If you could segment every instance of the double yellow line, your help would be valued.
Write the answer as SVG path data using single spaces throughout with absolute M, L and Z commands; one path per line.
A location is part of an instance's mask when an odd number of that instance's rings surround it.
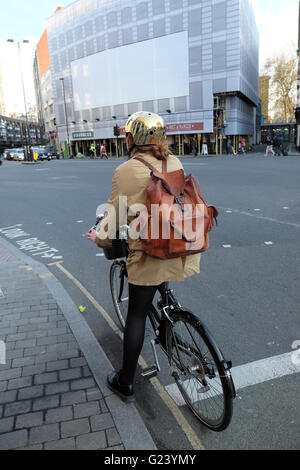
M 150 381 L 158 394 L 170 411 L 185 434 L 194 450 L 206 450 L 197 435 L 184 416 L 177 405 L 172 399 L 157 378 L 151 378 Z M 67 276 L 82 292 L 99 312 L 113 331 L 115 333 L 123 340 L 123 333 L 105 310 L 91 294 L 62 264 L 62 262 L 48 264 L 48 266 L 55 266 Z M 146 362 L 141 355 L 139 361 L 139 365 L 144 369 L 148 367 Z

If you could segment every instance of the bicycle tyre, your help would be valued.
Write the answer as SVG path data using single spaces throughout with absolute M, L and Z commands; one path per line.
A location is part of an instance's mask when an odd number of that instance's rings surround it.
M 172 324 L 169 321 L 166 330 L 166 344 L 168 357 L 176 384 L 185 402 L 200 422 L 212 431 L 220 432 L 226 429 L 231 422 L 233 410 L 233 399 L 235 395 L 234 385 L 229 371 L 224 369 L 223 363 L 224 359 L 222 354 L 205 325 L 191 312 L 182 310 L 177 310 L 171 314 Z M 192 345 L 193 341 L 189 338 L 190 343 L 186 343 L 176 331 L 177 326 L 181 323 L 187 325 L 202 341 L 214 363 L 214 369 L 209 370 L 213 362 L 209 363 L 198 346 Z M 211 398 L 217 397 L 222 395 L 223 409 L 219 417 L 212 419 L 206 415 L 199 407 L 202 402 L 202 410 L 207 409 L 207 406 L 209 397 L 204 398 L 204 389 L 209 387 L 212 392 Z M 212 385 L 213 373 L 217 374 L 223 394 L 215 393 L 217 385 Z M 193 367 L 186 367 L 182 362 L 183 357 L 188 357 L 194 361 Z M 193 378 L 187 378 L 187 371 L 194 368 L 198 369 L 197 376 L 195 371 Z M 174 361 L 174 346 L 178 357 Z M 190 393 L 186 390 L 189 385 L 192 392 Z M 207 375 L 205 371 L 206 367 L 211 374 Z M 177 354 L 181 346 L 183 353 Z M 181 375 L 183 375 L 186 380 L 182 382 Z M 176 336 L 177 350 L 175 344 L 174 335 Z M 192 346 L 189 351 L 186 345 Z M 200 385 L 200 390 L 195 387 Z M 194 345 L 196 341 L 194 337 Z M 199 371 L 201 368 L 201 375 Z
M 123 261 L 116 261 L 111 265 L 110 274 L 110 286 L 111 292 L 114 308 L 121 326 L 122 330 L 124 330 L 125 326 L 128 308 L 128 295 L 129 297 L 128 288 L 128 280 L 126 268 L 126 263 Z M 121 286 L 121 282 L 123 282 L 123 286 Z

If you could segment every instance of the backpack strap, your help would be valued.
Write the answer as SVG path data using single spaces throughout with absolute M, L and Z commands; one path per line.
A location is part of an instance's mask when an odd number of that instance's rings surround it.
M 151 171 L 155 172 L 159 171 L 157 169 L 145 160 L 143 158 L 139 157 L 134 157 L 134 159 L 139 161 L 148 167 Z M 167 160 L 164 159 L 162 162 L 162 173 L 167 173 Z

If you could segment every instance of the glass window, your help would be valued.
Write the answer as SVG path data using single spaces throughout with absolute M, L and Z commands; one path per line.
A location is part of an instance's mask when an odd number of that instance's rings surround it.
M 171 16 L 170 19 L 171 33 L 174 33 L 183 31 L 183 19 L 182 15 L 174 15 L 176 16 Z
M 149 39 L 149 24 L 147 23 L 140 25 L 137 26 L 137 40 L 140 41 L 146 40 Z
M 157 15 L 165 13 L 165 0 L 152 0 L 152 7 L 153 15 Z
M 154 111 L 154 105 L 153 101 L 145 101 L 142 103 L 142 107 L 143 111 L 147 111 L 152 112 Z
M 104 22 L 104 18 L 101 16 L 100 16 L 95 19 L 95 24 L 96 32 L 102 32 L 105 28 Z
M 219 3 L 212 6 L 212 13 L 213 27 L 213 31 L 219 31 L 225 29 L 226 29 L 226 2 L 221 2 L 223 3 Z
M 153 22 L 153 31 L 154 37 L 156 37 L 164 35 L 166 33 L 165 28 L 165 19 L 160 19 L 162 20 L 157 20 Z
M 132 23 L 132 9 L 129 7 L 126 8 L 124 8 L 121 12 L 121 16 L 122 24 Z
M 128 114 L 130 114 L 130 115 L 138 111 L 139 111 L 139 103 L 129 103 L 128 106 Z
M 218 70 L 222 70 L 226 68 L 226 42 L 222 41 L 220 42 L 213 43 L 213 52 L 212 56 L 213 62 L 213 69 L 214 71 Z
M 162 99 L 158 100 L 158 112 L 161 113 L 166 113 L 167 109 L 171 108 L 170 107 L 170 100 L 168 99 Z
M 116 27 L 118 23 L 117 16 L 117 12 L 113 11 L 114 12 L 110 12 L 107 16 L 107 27 L 109 28 Z
M 198 10 L 193 10 L 189 12 L 189 35 L 192 36 L 197 36 L 202 34 L 202 10 L 200 9 L 196 9 Z
M 203 98 L 203 93 L 202 82 L 193 82 L 191 83 L 190 84 L 190 106 L 192 110 L 197 110 L 202 108 Z
M 69 44 L 73 43 L 73 30 L 69 30 L 68 32 L 67 30 L 66 37 L 67 45 L 71 45 Z
M 59 48 L 64 48 L 66 44 L 65 43 L 65 34 L 61 34 L 59 37 Z
M 79 59 L 83 57 L 84 57 L 84 48 L 83 43 L 76 45 L 76 51 L 77 59 Z
M 74 33 L 75 37 L 76 42 L 77 41 L 83 38 L 83 30 L 82 25 L 80 25 L 76 27 L 74 32 L 75 34 Z
M 181 9 L 183 6 L 183 0 L 171 0 L 170 3 L 170 10 L 172 10 Z
M 75 60 L 75 54 L 74 47 L 72 47 L 68 49 L 68 58 L 69 62 L 71 62 Z
M 187 111 L 187 97 L 183 96 L 185 97 L 176 97 L 174 98 L 174 102 L 175 112 Z
M 123 45 L 132 43 L 133 41 L 133 33 L 132 28 L 127 28 L 122 30 L 122 39 Z
M 105 48 L 105 36 L 103 35 L 96 37 L 96 44 L 97 52 L 100 52 L 104 50 Z
M 201 0 L 189 0 L 189 6 L 196 5 L 194 4 L 199 4 L 199 1 Z
M 94 54 L 94 39 L 92 39 L 86 42 L 86 51 L 87 55 L 91 55 Z
M 118 117 L 123 117 L 125 116 L 125 112 L 124 105 L 115 105 L 114 108 L 114 115 Z
M 147 18 L 148 18 L 149 13 L 148 10 L 148 4 L 147 2 L 143 2 L 139 4 L 138 4 L 136 8 L 136 16 L 137 20 L 141 20 Z
M 89 21 L 84 24 L 84 26 L 85 36 L 87 37 L 92 35 L 93 33 L 93 22 L 91 21 Z
M 202 72 L 202 46 L 197 46 L 189 49 L 189 71 L 191 75 L 198 74 Z
M 115 32 L 108 33 L 108 47 L 110 48 L 117 47 L 119 45 L 118 36 L 118 31 L 113 31 Z

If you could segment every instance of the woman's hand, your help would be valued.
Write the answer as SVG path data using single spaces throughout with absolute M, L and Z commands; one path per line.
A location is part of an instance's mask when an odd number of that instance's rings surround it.
M 92 229 L 87 233 L 87 239 L 95 243 L 96 243 L 97 234 L 96 230 Z

